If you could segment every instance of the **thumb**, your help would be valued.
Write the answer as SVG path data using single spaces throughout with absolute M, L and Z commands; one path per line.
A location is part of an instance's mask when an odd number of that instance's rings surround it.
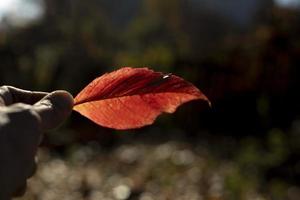
M 70 114 L 72 110 L 73 106 L 73 98 L 71 94 L 65 91 L 59 90 L 60 91 L 55 91 L 49 94 L 33 105 L 33 109 L 38 113 L 41 119 L 41 126 L 43 130 L 51 129 L 55 128 L 61 124 Z

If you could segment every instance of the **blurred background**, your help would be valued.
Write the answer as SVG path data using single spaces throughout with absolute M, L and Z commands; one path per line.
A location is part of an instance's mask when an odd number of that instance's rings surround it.
M 28 192 L 19 200 L 54 200 L 58 199 L 73 200 L 206 200 L 300 200 L 300 67 L 300 0 L 122 0 L 0 0 L 0 83 L 31 90 L 52 91 L 58 89 L 67 90 L 75 95 L 92 80 L 104 73 L 126 66 L 142 67 L 147 66 L 159 71 L 177 74 L 192 82 L 208 96 L 212 103 L 212 109 L 204 102 L 190 102 L 179 108 L 175 114 L 160 116 L 154 125 L 133 131 L 116 131 L 100 127 L 75 112 L 61 128 L 46 134 L 39 152 L 39 171 L 28 183 Z

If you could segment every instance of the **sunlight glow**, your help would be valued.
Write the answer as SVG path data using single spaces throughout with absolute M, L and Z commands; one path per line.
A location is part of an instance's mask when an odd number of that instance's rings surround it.
M 0 23 L 4 22 L 8 23 L 12 25 L 22 25 L 33 20 L 37 19 L 42 16 L 43 12 L 43 7 L 40 0 L 0 0 Z
M 280 6 L 285 7 L 295 8 L 299 8 L 300 6 L 300 0 L 275 0 L 275 3 Z

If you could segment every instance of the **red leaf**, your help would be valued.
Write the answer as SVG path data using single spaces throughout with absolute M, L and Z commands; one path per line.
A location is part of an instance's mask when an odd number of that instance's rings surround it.
M 201 99 L 209 102 L 205 95 L 198 90 L 195 86 L 179 77 L 170 74 L 166 75 L 159 72 L 155 72 L 147 68 L 135 68 L 125 67 L 113 72 L 105 74 L 93 81 L 78 94 L 75 98 L 75 103 L 74 110 L 80 113 L 101 126 L 117 129 L 127 129 L 138 128 L 143 126 L 152 124 L 157 117 L 163 112 L 169 113 L 173 113 L 179 105 L 192 100 Z

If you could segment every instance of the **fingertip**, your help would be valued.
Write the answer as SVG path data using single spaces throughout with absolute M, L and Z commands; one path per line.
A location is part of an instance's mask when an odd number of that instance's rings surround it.
M 42 125 L 43 129 L 51 129 L 55 128 L 68 118 L 72 111 L 74 102 L 72 95 L 68 92 L 63 90 L 58 90 L 53 92 L 52 92 L 41 100 L 35 104 L 35 108 L 41 117 L 42 121 Z
M 73 108 L 74 102 L 73 96 L 68 92 L 63 90 L 58 90 L 51 93 L 50 92 L 49 98 L 51 98 L 51 102 L 53 105 L 58 107 L 61 111 L 66 111 L 64 112 L 70 113 L 71 112 Z

